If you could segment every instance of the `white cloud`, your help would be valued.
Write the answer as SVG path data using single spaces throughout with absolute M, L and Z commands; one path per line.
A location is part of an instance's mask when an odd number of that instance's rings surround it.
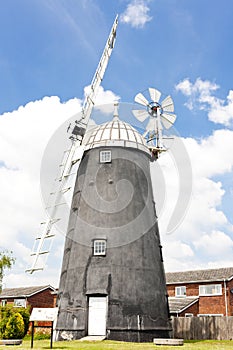
M 110 90 L 104 90 L 104 89 L 101 85 L 98 90 L 98 93 L 95 100 L 95 108 L 106 114 L 113 113 L 114 109 L 114 103 L 119 101 L 120 99 L 121 98 Z M 91 89 L 91 85 L 84 87 L 84 93 L 85 97 L 89 94 Z
M 213 257 L 220 256 L 225 256 L 225 258 L 229 258 L 232 257 L 233 251 L 233 240 L 227 235 L 223 232 L 219 231 L 213 231 L 209 234 L 205 234 L 198 239 L 199 240 L 194 241 L 194 245 L 196 249 L 200 250 L 205 254 L 213 258 Z
M 143 28 L 146 23 L 152 20 L 152 17 L 148 14 L 150 10 L 148 6 L 147 5 L 149 1 L 147 0 L 132 0 L 128 5 L 125 11 L 121 14 L 120 19 L 122 23 L 130 24 L 132 27 L 137 28 Z
M 76 99 L 72 99 L 65 103 L 61 103 L 58 97 L 53 96 L 51 97 L 44 97 L 42 100 L 31 102 L 15 111 L 3 114 L 0 118 L 0 159 L 3 164 L 0 168 L 0 185 L 1 201 L 0 205 L 1 227 L 0 237 L 1 245 L 1 249 L 7 249 L 12 250 L 16 259 L 16 263 L 11 272 L 16 271 L 15 274 L 21 273 L 24 277 L 24 271 L 27 266 L 30 251 L 40 223 L 44 215 L 40 194 L 40 169 L 41 161 L 45 147 L 52 133 L 59 125 L 70 117 L 80 109 L 80 100 Z M 12 282 L 16 281 L 17 277 L 12 279 Z
M 210 120 L 216 123 L 219 123 L 224 125 L 229 126 L 232 124 L 233 120 L 233 90 L 230 90 L 226 100 L 227 101 L 223 102 L 220 100 L 215 100 L 211 109 L 208 114 Z
M 196 170 L 196 173 L 203 176 L 212 177 L 217 175 L 221 175 L 228 172 L 232 171 L 233 167 L 233 154 L 229 150 L 233 149 L 233 130 L 221 129 L 213 132 L 213 134 L 205 138 L 198 142 L 193 139 L 187 139 L 186 146 L 188 149 L 192 163 Z
M 206 110 L 208 113 L 208 117 L 210 121 L 228 126 L 232 125 L 233 119 L 233 92 L 231 89 L 225 101 L 212 95 L 219 87 L 218 85 L 207 80 L 203 80 L 199 78 L 193 83 L 187 78 L 176 85 L 176 90 L 181 92 L 189 98 L 185 104 L 187 108 L 191 110 L 195 109 Z
M 101 85 L 98 90 L 98 93 L 95 99 L 95 105 L 108 104 L 113 103 L 119 100 L 121 98 L 118 96 L 110 90 L 104 90 L 104 89 Z M 84 87 L 84 93 L 86 97 L 90 92 L 91 88 L 91 85 Z
M 184 95 L 189 96 L 190 96 L 195 93 L 200 95 L 200 97 L 209 96 L 212 91 L 215 91 L 220 87 L 214 83 L 211 83 L 211 82 L 207 80 L 205 81 L 198 77 L 193 85 L 189 80 L 190 79 L 185 79 L 176 86 L 176 89 L 181 91 Z
M 213 134 L 199 141 L 189 138 L 183 139 L 192 164 L 193 184 L 191 201 L 184 220 L 178 228 L 171 235 L 166 235 L 166 228 L 176 204 L 179 191 L 179 181 L 184 181 L 185 179 L 179 179 L 178 173 L 175 166 L 169 159 L 169 153 L 159 159 L 158 161 L 161 167 L 166 184 L 166 198 L 164 208 L 159 217 L 159 225 L 162 237 L 162 241 L 164 249 L 164 258 L 166 270 L 180 270 L 200 268 L 206 267 L 208 260 L 212 264 L 219 262 L 219 266 L 233 265 L 229 262 L 232 255 L 233 229 L 232 223 L 225 214 L 222 208 L 224 196 L 228 189 L 217 177 L 228 173 L 233 175 L 233 153 L 225 151 L 225 144 L 229 144 L 229 149 L 233 149 L 233 131 L 223 129 L 213 132 Z
M 45 284 L 49 281 L 58 281 L 60 271 L 57 270 L 57 276 L 54 276 L 54 270 L 55 266 L 59 266 L 61 262 L 62 254 L 59 254 L 63 240 L 62 236 L 55 238 L 58 245 L 55 245 L 50 262 L 46 271 L 31 276 L 26 275 L 24 271 L 28 266 L 27 264 L 34 239 L 38 233 L 40 222 L 45 220 L 45 215 L 41 201 L 40 186 L 40 173 L 41 161 L 48 142 L 56 129 L 63 123 L 67 121 L 67 127 L 71 117 L 81 110 L 81 100 L 75 98 L 63 103 L 55 96 L 50 97 L 44 97 L 42 100 L 31 102 L 10 113 L 6 113 L 0 116 L 0 191 L 1 195 L 0 208 L 0 221 L 1 225 L 0 236 L 0 250 L 5 249 L 13 250 L 13 254 L 16 258 L 16 263 L 12 270 L 6 274 L 4 282 L 7 287 L 25 284 Z M 110 91 L 106 91 L 101 87 L 97 100 L 100 104 L 106 101 L 106 97 L 109 102 L 117 97 Z
M 177 240 L 178 241 L 173 241 L 166 245 L 166 254 L 174 258 L 185 259 L 192 257 L 194 254 L 193 250 L 191 248 L 188 244 L 182 243 L 181 241 Z

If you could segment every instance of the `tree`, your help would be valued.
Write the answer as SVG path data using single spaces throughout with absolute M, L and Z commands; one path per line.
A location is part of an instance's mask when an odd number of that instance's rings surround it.
M 4 271 L 6 268 L 10 269 L 14 263 L 16 258 L 12 257 L 12 252 L 7 251 L 3 251 L 1 252 L 0 253 L 0 293 L 2 289 L 2 282 L 4 275 Z

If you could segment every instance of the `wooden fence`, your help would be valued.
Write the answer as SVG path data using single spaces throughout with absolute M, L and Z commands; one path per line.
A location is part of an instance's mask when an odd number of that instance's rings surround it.
M 206 339 L 225 340 L 233 340 L 233 316 L 227 317 L 205 316 L 207 317 L 175 317 L 172 319 L 173 335 L 174 338 L 182 338 L 186 340 L 191 340 L 195 339 L 200 340 Z

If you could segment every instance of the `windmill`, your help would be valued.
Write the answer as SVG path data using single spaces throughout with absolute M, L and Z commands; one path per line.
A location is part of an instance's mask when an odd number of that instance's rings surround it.
M 143 122 L 147 119 L 149 119 L 144 135 L 143 135 L 146 139 L 148 145 L 155 156 L 157 158 L 160 152 L 166 151 L 163 140 L 163 128 L 167 129 L 171 128 L 174 123 L 176 119 L 176 115 L 174 113 L 174 104 L 172 99 L 170 95 L 168 96 L 160 103 L 161 93 L 160 91 L 154 88 L 148 88 L 150 100 L 148 100 L 142 93 L 138 93 L 135 97 L 135 102 L 142 106 L 147 108 L 132 111 L 135 117 L 141 122 Z
M 162 144 L 162 127 L 175 120 L 173 103 L 170 97 L 159 104 L 160 93 L 155 89 L 150 89 L 152 103 L 141 94 L 136 95 L 136 101 L 148 109 L 143 112 L 137 110 L 133 112 L 139 121 L 144 121 L 149 117 L 149 123 L 143 136 L 130 124 L 123 120 L 122 106 L 115 102 L 111 119 L 87 131 L 87 124 L 93 108 L 96 90 L 100 83 L 113 47 L 116 34 L 117 18 L 116 18 L 91 87 L 91 93 L 87 98 L 80 118 L 66 127 L 71 134 L 71 147 L 61 168 L 58 184 L 58 189 L 55 193 L 55 205 L 51 208 L 52 215 L 46 224 L 44 234 L 38 239 L 40 248 L 35 251 L 36 262 L 28 272 L 34 272 L 41 257 L 49 252 L 42 249 L 43 242 L 52 237 L 52 226 L 58 219 L 56 213 L 63 195 L 72 189 L 72 200 L 66 237 L 57 300 L 59 310 L 56 327 L 56 339 L 79 339 L 87 335 L 125 341 L 150 341 L 156 337 L 169 337 L 171 330 L 161 244 L 150 175 L 150 162 L 155 160 L 154 154 L 158 155 L 164 148 Z M 68 186 L 68 181 L 72 171 L 75 175 L 75 186 Z M 153 144 L 154 137 L 157 142 Z

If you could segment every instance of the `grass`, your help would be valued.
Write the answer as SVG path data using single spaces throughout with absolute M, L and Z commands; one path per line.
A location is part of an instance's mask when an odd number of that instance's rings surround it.
M 53 343 L 53 349 L 61 350 L 64 349 L 91 350 L 157 350 L 179 350 L 177 349 L 186 350 L 229 350 L 233 348 L 233 341 L 201 340 L 203 341 L 185 341 L 184 346 L 157 346 L 151 343 L 129 343 L 114 341 L 92 342 L 68 341 L 56 342 Z M 50 340 L 34 340 L 34 349 L 39 350 L 46 349 L 50 349 Z M 31 344 L 29 339 L 23 341 L 22 346 L 7 346 L 6 350 L 14 349 L 25 350 L 31 348 Z

